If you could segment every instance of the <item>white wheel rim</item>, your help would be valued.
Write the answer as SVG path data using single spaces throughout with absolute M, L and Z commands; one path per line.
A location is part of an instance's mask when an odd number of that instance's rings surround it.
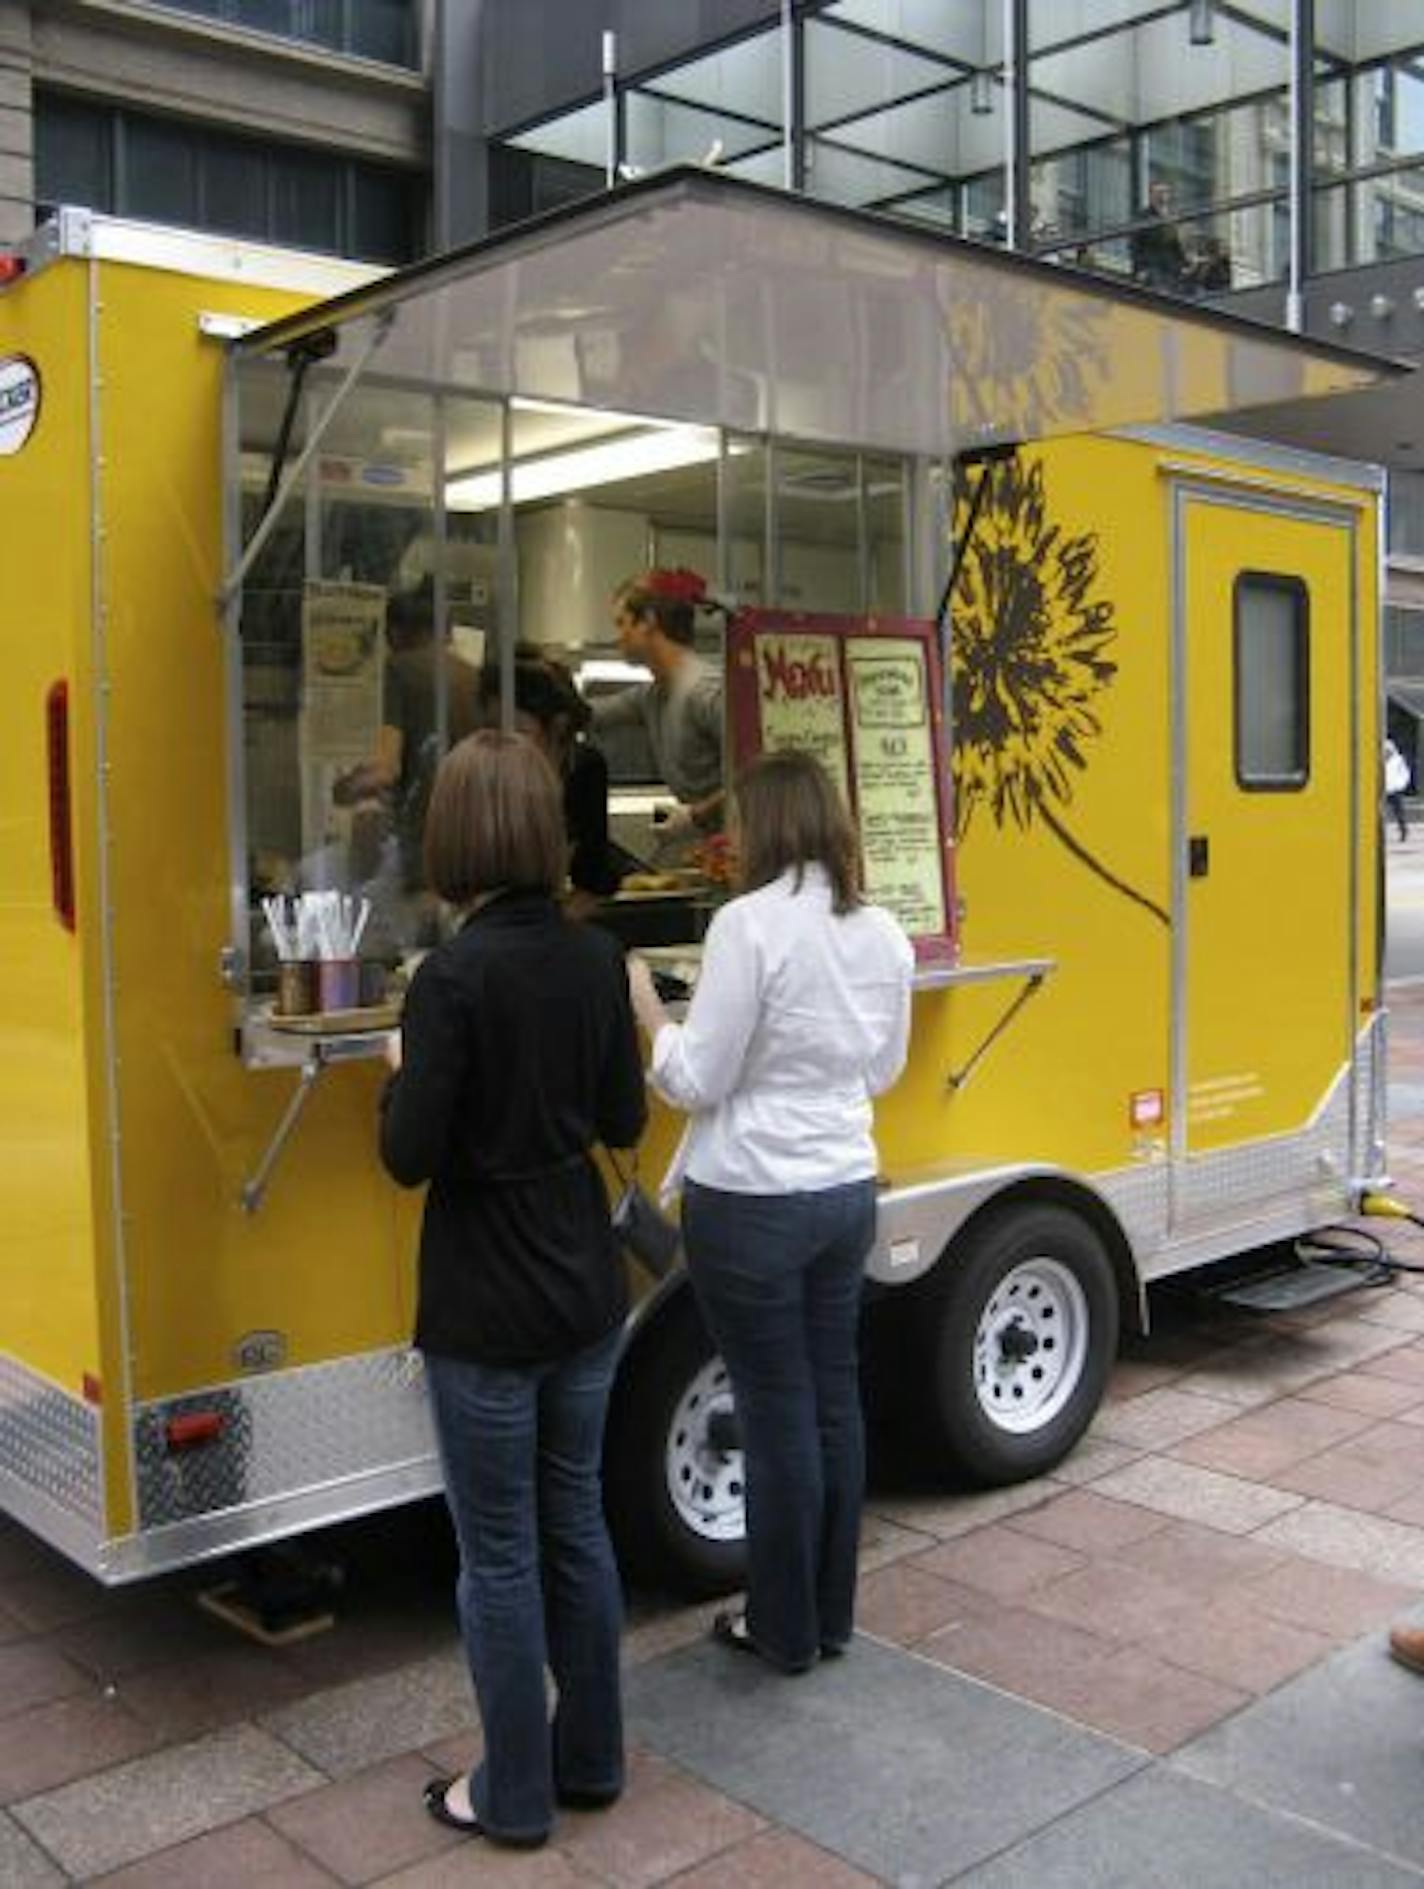
M 708 1542 L 741 1541 L 745 1532 L 744 1459 L 741 1451 L 722 1452 L 708 1441 L 708 1424 L 714 1416 L 732 1413 L 733 1401 L 728 1373 L 720 1357 L 713 1357 L 692 1378 L 675 1408 L 669 1428 L 665 1462 L 669 1495 L 678 1517 L 691 1533 Z
M 1082 1378 L 1088 1350 L 1089 1318 L 1086 1296 L 1076 1276 L 1059 1261 L 1046 1257 L 1033 1258 L 1012 1269 L 996 1286 L 982 1314 L 975 1336 L 973 1362 L 975 1391 L 982 1411 L 997 1430 L 1021 1436 L 1038 1430 L 1054 1420 L 1071 1399 Z

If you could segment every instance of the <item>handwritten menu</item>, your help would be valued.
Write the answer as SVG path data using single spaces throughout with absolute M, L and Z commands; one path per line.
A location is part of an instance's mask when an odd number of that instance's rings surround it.
M 914 639 L 847 638 L 845 646 L 853 741 L 854 800 L 861 830 L 867 896 L 890 909 L 913 936 L 946 931 L 947 921 L 932 731 L 924 645 Z
M 925 958 L 954 955 L 952 862 L 943 839 L 944 764 L 940 752 L 934 626 L 903 619 L 891 621 L 749 610 L 739 614 L 730 631 L 728 681 L 733 746 L 739 763 L 760 752 L 794 748 L 814 753 L 840 787 L 859 824 L 868 897 L 895 913 Z

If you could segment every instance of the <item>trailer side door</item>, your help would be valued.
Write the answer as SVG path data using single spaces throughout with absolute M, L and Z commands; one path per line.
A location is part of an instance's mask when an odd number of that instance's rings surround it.
M 1355 512 L 1310 499 L 1184 483 L 1176 493 L 1176 646 L 1175 759 L 1173 1220 L 1179 1233 L 1252 1218 L 1308 1197 L 1349 1160 L 1348 1083 L 1342 1081 L 1352 1049 L 1356 875 L 1353 755 L 1359 738 Z

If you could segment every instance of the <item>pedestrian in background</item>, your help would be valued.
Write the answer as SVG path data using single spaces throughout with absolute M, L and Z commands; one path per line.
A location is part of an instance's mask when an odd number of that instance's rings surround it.
M 1153 289 L 1175 293 L 1181 292 L 1189 278 L 1189 261 L 1172 213 L 1171 188 L 1165 181 L 1158 179 L 1150 184 L 1147 203 L 1139 210 L 1139 221 L 1129 238 L 1131 272 L 1133 280 Z
M 748 1544 L 747 1611 L 718 1614 L 713 1635 L 792 1674 L 843 1650 L 851 1639 L 865 1461 L 856 1347 L 864 1268 L 875 1234 L 877 1165 L 870 1100 L 897 1080 L 907 1053 L 913 951 L 896 920 L 861 897 L 857 835 L 835 785 L 814 757 L 788 751 L 762 758 L 743 775 L 734 794 L 741 893 L 718 912 L 707 934 L 700 976 L 684 1024 L 670 1021 L 641 959 L 629 964 L 635 1012 L 652 1041 L 651 1080 L 663 1097 L 692 1116 L 669 1183 L 681 1182 L 684 1245 L 699 1306 L 729 1371 L 744 1441 Z
M 646 1122 L 645 1086 L 621 953 L 612 936 L 564 917 L 557 902 L 567 859 L 557 777 L 529 740 L 489 729 L 458 743 L 437 772 L 425 834 L 425 871 L 435 892 L 466 915 L 458 933 L 424 959 L 408 991 L 394 1073 L 383 1099 L 381 1151 L 387 1169 L 402 1186 L 429 1182 L 422 1227 L 416 1343 L 423 1353 L 447 1497 L 459 1545 L 458 1611 L 485 1738 L 485 1756 L 470 1778 L 435 1778 L 424 1791 L 427 1810 L 442 1825 L 517 1847 L 545 1842 L 557 1802 L 593 1809 L 614 1802 L 623 1787 L 619 1578 L 602 1511 L 600 1464 L 606 1410 L 628 1299 L 592 1145 L 632 1146 Z M 546 1667 L 557 1692 L 551 1727 L 546 1696 Z
M 1405 841 L 1408 831 L 1405 798 L 1412 782 L 1408 762 L 1392 739 L 1385 736 L 1383 761 L 1385 796 L 1387 807 L 1395 819 L 1399 841 Z

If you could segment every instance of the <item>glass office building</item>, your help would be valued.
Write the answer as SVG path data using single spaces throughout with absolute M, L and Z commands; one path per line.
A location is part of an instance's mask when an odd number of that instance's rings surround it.
M 1074 265 L 1141 277 L 1160 223 L 1168 220 L 1187 264 L 1180 286 L 1192 294 L 1287 282 L 1294 258 L 1305 275 L 1424 253 L 1424 10 L 1413 0 L 1151 4 L 1109 0 L 802 0 L 761 25 L 648 71 L 619 70 L 616 39 L 606 84 L 497 137 L 507 168 L 527 158 L 532 208 L 543 193 L 602 188 L 607 175 L 714 157 L 729 172 L 994 241 L 1008 241 Z

